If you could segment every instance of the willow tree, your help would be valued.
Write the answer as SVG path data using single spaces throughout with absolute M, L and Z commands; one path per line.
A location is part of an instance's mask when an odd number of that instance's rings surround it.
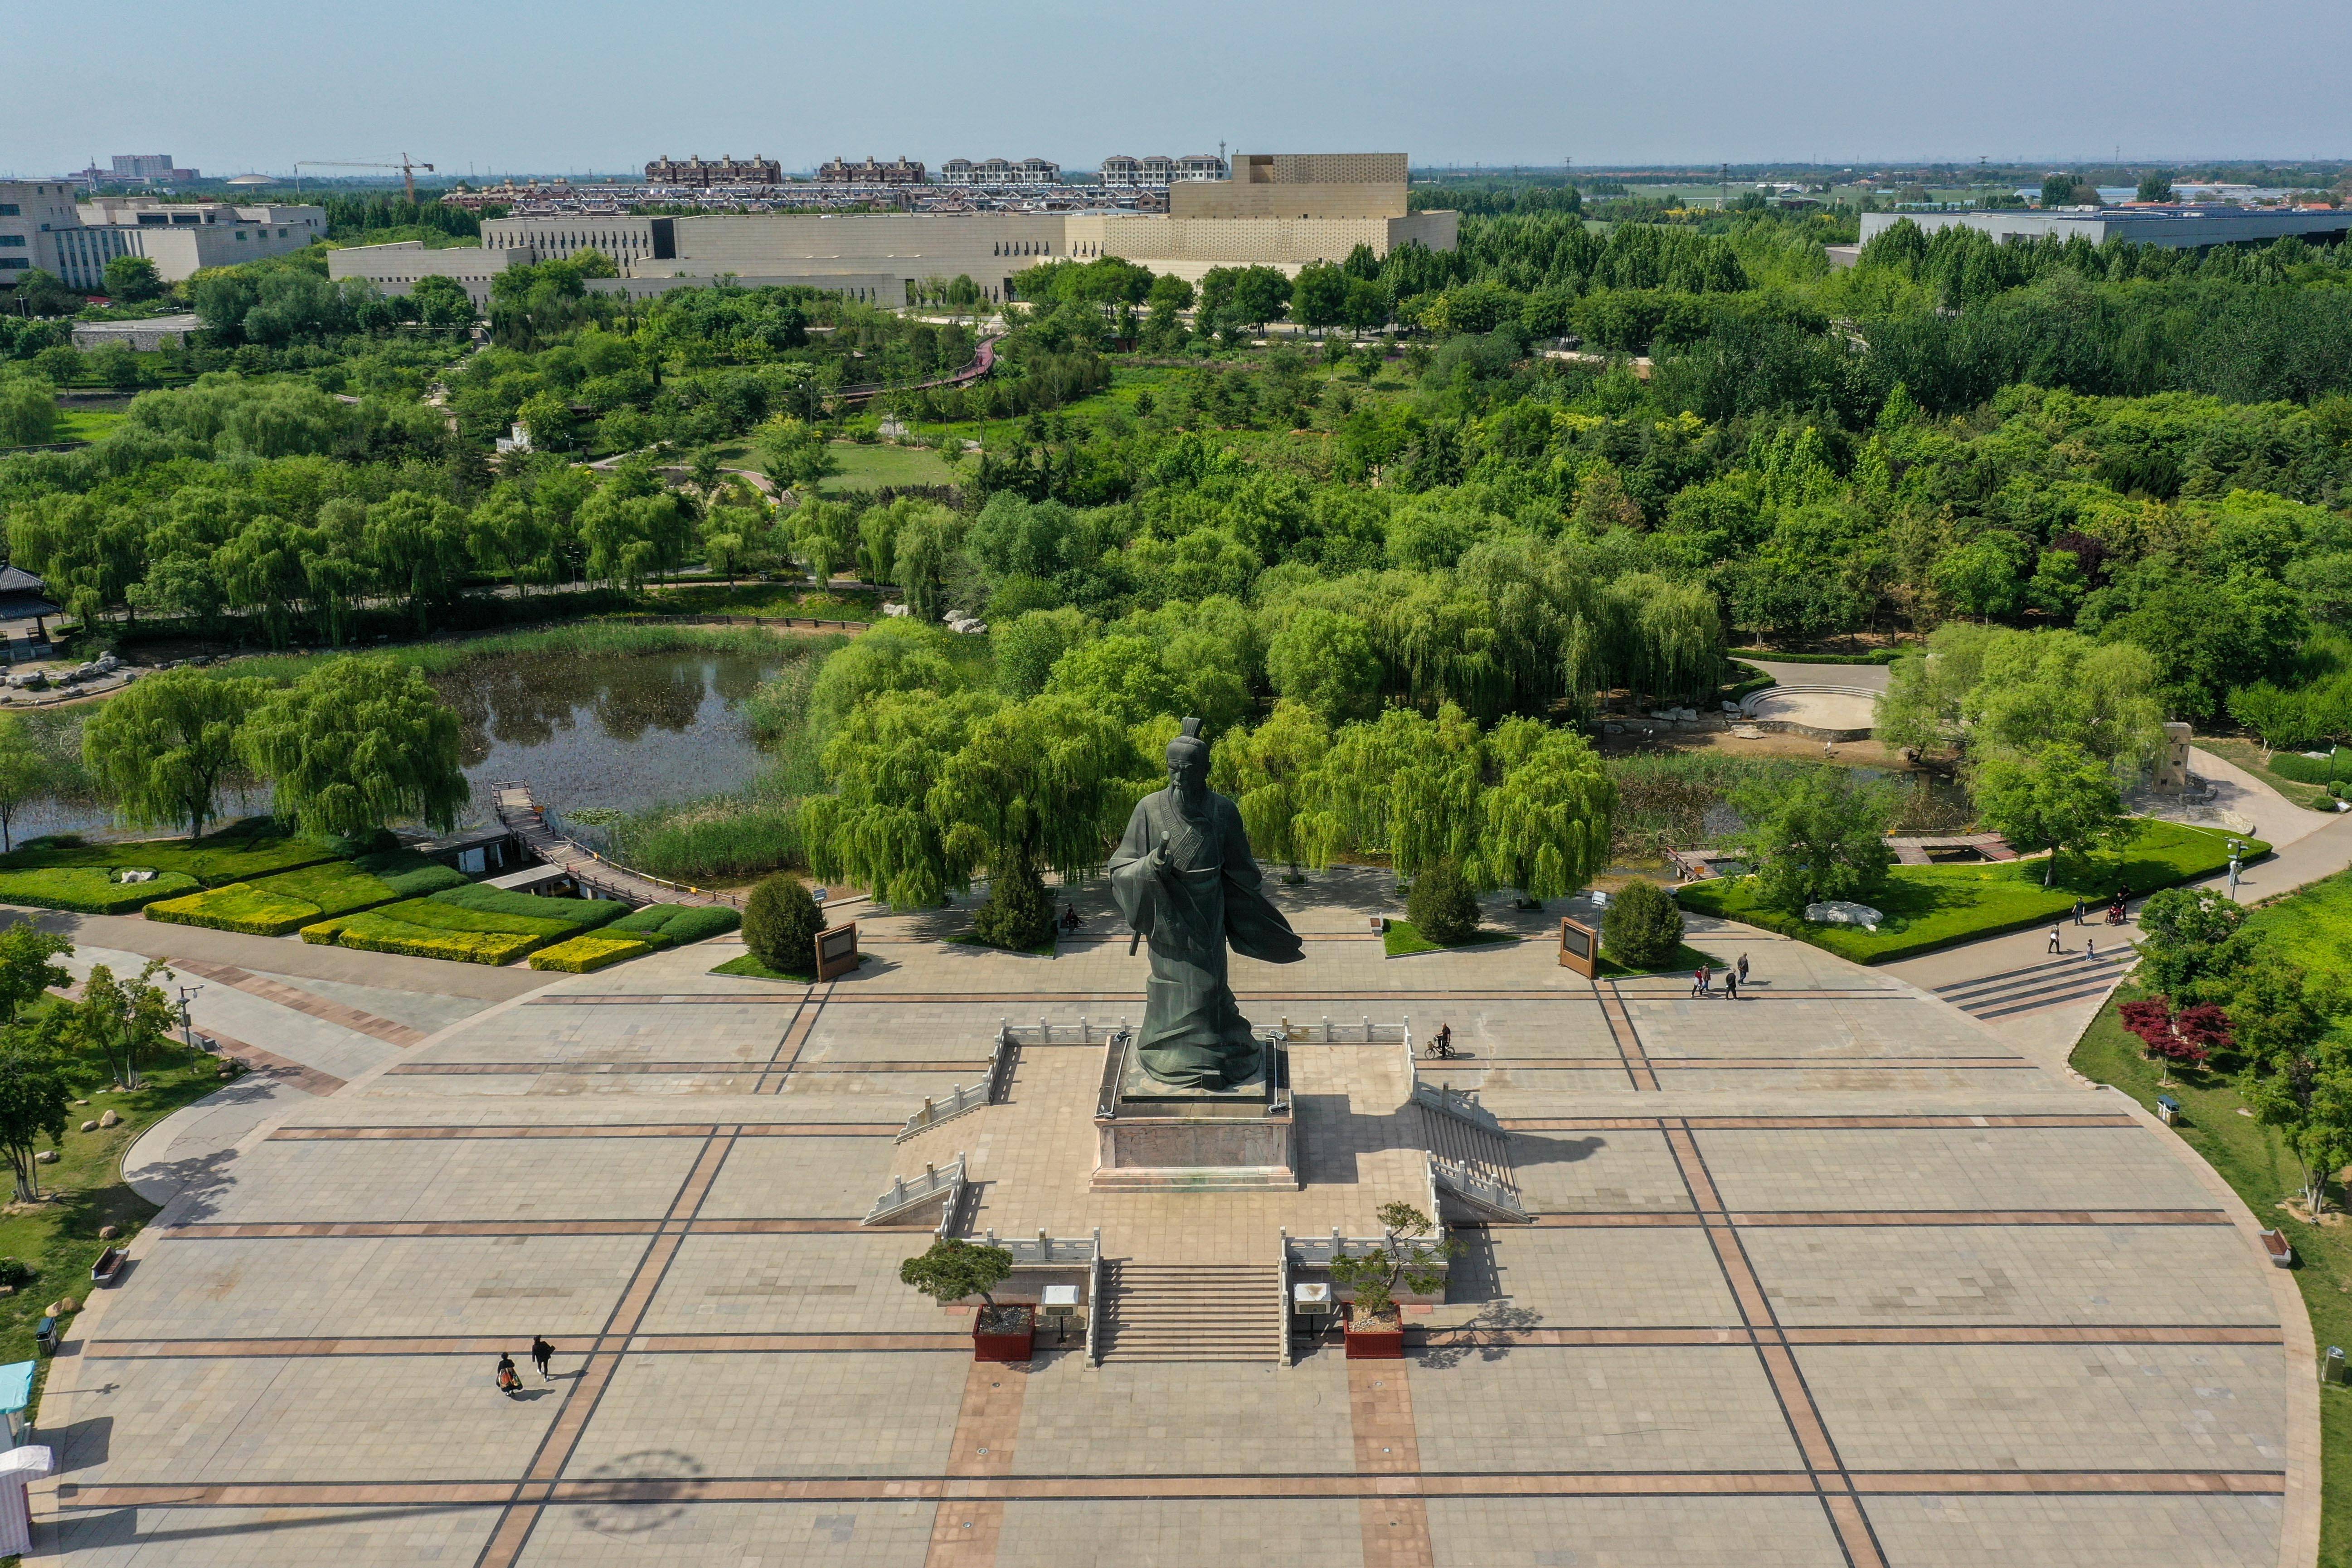
M 1216 742 L 1213 756 L 1212 786 L 1234 796 L 1254 849 L 1263 857 L 1286 863 L 1295 881 L 1304 865 L 1318 870 L 1328 867 L 1346 838 L 1337 816 L 1315 808 L 1316 776 L 1331 746 L 1331 731 L 1313 709 L 1303 702 L 1279 701 L 1268 721 L 1255 731 L 1232 730 Z
M 809 798 L 800 813 L 811 868 L 820 878 L 849 880 L 898 910 L 930 908 L 970 882 L 971 860 L 950 853 L 944 832 L 927 808 L 931 791 L 979 721 L 995 710 L 1001 700 L 987 692 L 939 693 L 919 689 L 881 691 L 851 709 L 825 746 L 822 763 L 837 793 Z
M 1598 756 L 1581 735 L 1524 719 L 1512 719 L 1496 727 L 1487 739 L 1488 758 L 1500 776 L 1482 795 L 1476 855 L 1465 868 L 1477 886 L 1518 888 L 1523 900 L 1536 905 L 1580 890 L 1606 862 L 1616 792 Z
M 1623 617 L 1629 642 L 1626 674 L 1637 698 L 1643 693 L 1683 698 L 1711 690 L 1720 682 L 1725 662 L 1723 618 L 1716 595 L 1701 584 L 1675 581 L 1651 574 L 1635 574 L 1612 583 L 1610 592 L 1626 606 Z
M 127 824 L 136 826 L 186 826 L 192 837 L 201 837 L 205 825 L 217 815 L 221 795 L 240 773 L 239 731 L 269 687 L 259 679 L 224 677 L 185 668 L 148 675 L 108 700 L 88 720 L 83 735 L 84 757 L 102 793 Z
M 1051 937 L 1052 910 L 1043 895 L 1041 871 L 1050 868 L 1067 880 L 1095 870 L 1151 771 L 1118 719 L 1068 695 L 1050 692 L 1002 709 L 975 723 L 965 744 L 945 763 L 925 801 L 949 858 L 965 865 L 986 863 L 992 875 L 989 900 L 974 919 L 983 939 L 1001 945 L 1027 946 Z
M 1336 832 L 1364 850 L 1387 853 L 1400 878 L 1444 857 L 1467 861 L 1475 852 L 1484 753 L 1477 725 L 1450 702 L 1433 719 L 1409 709 L 1388 709 L 1376 722 L 1346 726 L 1336 733 L 1313 784 L 1316 809 L 1329 814 Z
M 417 668 L 385 658 L 339 658 L 268 697 L 253 712 L 240 738 L 242 752 L 256 773 L 273 782 L 275 812 L 296 820 L 307 833 L 362 837 L 394 820 L 419 820 L 438 830 L 452 827 L 471 793 L 462 770 L 459 721 Z

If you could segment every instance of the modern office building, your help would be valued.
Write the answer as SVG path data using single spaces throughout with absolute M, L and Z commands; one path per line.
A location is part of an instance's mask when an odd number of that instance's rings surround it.
M 644 166 L 646 184 L 703 188 L 734 184 L 778 184 L 783 180 L 779 162 L 756 155 L 739 162 L 728 154 L 714 162 L 705 162 L 697 155 L 680 163 L 665 156 Z
M 68 287 L 93 292 L 102 288 L 105 265 L 117 256 L 136 255 L 150 258 L 165 282 L 183 281 L 201 268 L 228 265 L 297 251 L 325 235 L 325 210 L 308 205 L 234 205 L 213 203 L 162 203 L 152 197 L 100 197 L 76 203 L 74 185 L 67 181 L 0 183 L 0 286 L 13 281 L 9 274 L 37 268 L 58 276 Z
M 546 260 L 593 246 L 616 262 L 627 280 L 734 278 L 745 283 L 793 283 L 842 288 L 885 304 L 904 304 L 908 288 L 926 279 L 970 276 L 994 300 L 1017 289 L 1018 272 L 1048 261 L 1118 256 L 1153 270 L 1194 279 L 1215 267 L 1268 265 L 1291 273 L 1308 262 L 1342 260 L 1360 244 L 1380 257 L 1406 243 L 1451 251 L 1457 242 L 1458 214 L 1408 211 L 1403 154 L 1258 155 L 1235 159 L 1233 181 L 1171 180 L 1166 215 L 1099 210 L 717 215 L 671 217 L 509 216 L 484 221 L 483 246 Z M 400 292 L 408 254 L 371 247 L 382 258 L 365 260 L 350 250 L 331 253 L 331 268 L 376 267 L 386 289 Z
M 1862 215 L 1860 235 L 1864 244 L 1897 222 L 1908 221 L 1928 234 L 1948 227 L 1966 227 L 1986 234 L 1998 242 L 2026 238 L 2084 238 L 2095 244 L 2116 238 L 2170 247 L 2193 248 L 2222 244 L 2263 243 L 2294 236 L 2317 243 L 2336 243 L 2352 231 L 2352 208 L 2253 208 L 2226 205 L 2209 205 L 1928 213 L 1870 213 Z

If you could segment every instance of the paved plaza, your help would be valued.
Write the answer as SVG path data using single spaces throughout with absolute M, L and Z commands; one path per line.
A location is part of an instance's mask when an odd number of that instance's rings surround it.
M 436 994 L 429 963 L 310 974 L 258 941 L 213 953 L 205 1021 L 284 1060 L 286 1088 L 186 1112 L 133 1171 L 169 1199 L 120 1288 L 98 1293 L 51 1369 L 41 1419 L 61 1472 L 35 1493 L 47 1550 L 77 1565 L 816 1565 L 963 1568 L 1327 1563 L 1381 1568 L 1937 1568 L 1963 1564 L 2261 1568 L 2310 1562 L 2316 1542 L 2317 1404 L 2309 1331 L 2289 1278 L 2263 1261 L 2253 1217 L 2167 1131 L 2065 1070 L 2061 1047 L 2011 1036 L 1893 977 L 1748 928 L 1694 921 L 1694 945 L 1753 966 L 1743 998 L 1691 997 L 1686 977 L 1587 983 L 1537 938 L 1388 961 L 1355 903 L 1291 897 L 1307 959 L 1280 969 L 1236 959 L 1234 983 L 1254 1021 L 1289 1023 L 1303 1190 L 1089 1193 L 1104 1027 L 1139 1015 L 1145 965 L 1088 899 L 1089 933 L 1050 960 L 938 942 L 936 921 L 867 919 L 866 968 L 814 988 L 709 974 L 740 945 L 711 942 L 583 978 L 490 972 Z M 1430 1193 L 1403 1048 L 1361 1029 L 1410 1018 L 1417 1038 L 1450 1023 L 1464 1058 L 1418 1068 L 1501 1117 L 1528 1224 L 1464 1227 L 1444 1302 L 1408 1309 L 1408 1359 L 1347 1362 L 1337 1344 L 1301 1344 L 1296 1358 L 1170 1363 L 1045 1349 L 1027 1366 L 973 1363 L 968 1311 L 937 1307 L 897 1279 L 932 1219 L 860 1223 L 893 1181 L 966 1160 L 965 1228 L 1101 1239 L 1107 1258 L 1132 1264 L 1273 1265 L 1283 1237 L 1371 1234 L 1380 1203 Z M 899 1142 L 906 1118 L 983 1075 L 1004 1022 L 1020 1036 L 1003 1100 Z M 501 1397 L 491 1364 L 541 1333 L 557 1346 L 553 1379 Z

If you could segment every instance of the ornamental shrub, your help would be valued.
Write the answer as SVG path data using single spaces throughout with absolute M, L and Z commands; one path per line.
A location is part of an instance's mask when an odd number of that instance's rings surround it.
M 1004 949 L 1024 951 L 1043 946 L 1053 939 L 1055 916 L 1052 903 L 1034 866 L 1018 865 L 993 878 L 988 897 L 974 912 L 974 931 L 982 942 Z
M 1408 917 L 1423 937 L 1440 945 L 1452 946 L 1467 941 L 1476 931 L 1478 911 L 1475 895 L 1458 863 L 1449 856 L 1425 867 L 1416 875 L 1407 901 Z
M 1654 883 L 1638 879 L 1612 897 L 1602 924 L 1603 943 L 1610 955 L 1631 969 L 1646 970 L 1662 969 L 1670 963 L 1682 942 L 1685 931 L 1683 913 L 1672 896 Z
M 823 925 L 821 910 L 804 885 L 796 875 L 781 871 L 759 882 L 747 902 L 741 922 L 747 950 L 764 966 L 778 973 L 806 973 L 814 970 L 815 959 L 814 941 Z
M 586 973 L 656 951 L 656 945 L 639 938 L 599 934 L 576 937 L 539 951 L 529 958 L 529 965 L 532 970 L 578 973 Z

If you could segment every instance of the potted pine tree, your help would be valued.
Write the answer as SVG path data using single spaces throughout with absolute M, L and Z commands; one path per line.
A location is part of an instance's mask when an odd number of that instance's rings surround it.
M 943 1304 L 959 1302 L 977 1294 L 982 1300 L 973 1324 L 974 1360 L 982 1362 L 1024 1363 L 1033 1359 L 1035 1310 L 1027 1304 L 996 1304 L 990 1292 L 1011 1274 L 1013 1256 L 1003 1248 L 974 1245 L 960 1238 L 941 1237 L 923 1254 L 902 1262 L 900 1279 Z
M 1449 1238 L 1432 1245 L 1425 1240 L 1436 1227 L 1432 1218 L 1406 1203 L 1394 1201 L 1377 1211 L 1385 1234 L 1371 1250 L 1359 1256 L 1339 1251 L 1329 1267 L 1334 1286 L 1352 1293 L 1345 1328 L 1346 1359 L 1402 1359 L 1404 1330 L 1394 1295 L 1401 1279 L 1416 1294 L 1424 1295 L 1442 1289 L 1445 1275 L 1438 1266 L 1453 1255 L 1454 1244 Z

